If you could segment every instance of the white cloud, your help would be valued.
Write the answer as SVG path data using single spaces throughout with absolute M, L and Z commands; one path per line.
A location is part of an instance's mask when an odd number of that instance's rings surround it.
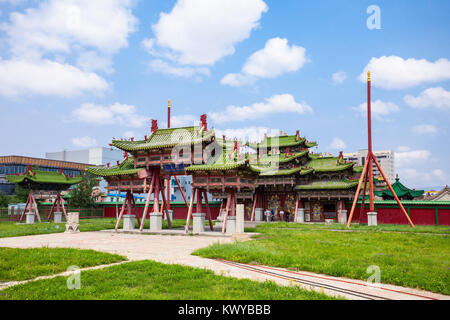
M 97 140 L 88 136 L 84 136 L 86 137 L 77 137 L 72 139 L 72 143 L 76 146 L 86 148 L 92 147 L 97 145 Z
M 89 71 L 102 71 L 108 74 L 115 72 L 112 66 L 112 60 L 111 56 L 100 56 L 97 52 L 93 51 L 89 51 L 81 54 L 80 55 L 77 60 L 77 64 L 82 70 Z
M 274 95 L 266 99 L 266 102 L 255 103 L 249 106 L 235 106 L 233 105 L 227 106 L 223 112 L 214 112 L 210 113 L 210 117 L 217 123 L 221 123 L 233 121 L 244 121 L 263 117 L 269 114 L 286 113 L 295 113 L 299 114 L 312 113 L 313 109 L 304 102 L 298 103 L 291 94 L 281 94 L 279 95 Z
M 429 88 L 421 92 L 419 96 L 415 97 L 411 95 L 407 95 L 403 98 L 405 102 L 412 107 L 417 108 L 425 108 L 432 107 L 445 110 L 450 110 L 450 91 L 445 90 L 441 87 L 437 87 L 433 88 Z
M 176 57 L 176 61 L 182 64 L 205 65 L 212 65 L 225 56 L 232 55 L 235 51 L 235 45 L 249 37 L 252 30 L 258 27 L 261 15 L 269 9 L 263 0 L 210 0 L 206 1 L 200 0 L 178 0 L 170 13 L 161 13 L 158 23 L 152 26 L 156 39 L 156 43 L 160 48 L 169 50 L 172 57 Z
M 450 61 L 444 58 L 439 59 L 434 62 L 430 62 L 425 59 L 415 59 L 411 58 L 406 60 L 397 56 L 383 56 L 379 58 L 373 57 L 359 77 L 359 81 L 366 82 L 367 75 L 367 71 L 371 71 L 372 85 L 386 89 L 402 89 L 416 86 L 421 84 L 438 82 L 450 79 Z
M 330 145 L 331 148 L 334 149 L 342 150 L 346 148 L 346 145 L 344 141 L 339 138 L 335 137 Z
M 119 124 L 131 127 L 141 127 L 150 120 L 150 118 L 137 114 L 137 108 L 132 105 L 126 105 L 117 103 L 107 106 L 98 105 L 90 103 L 86 103 L 73 111 L 73 116 L 79 121 L 83 122 L 103 125 L 112 124 Z
M 309 61 L 306 55 L 306 50 L 305 48 L 294 45 L 289 46 L 287 39 L 276 38 L 268 39 L 264 48 L 255 52 L 248 58 L 243 67 L 240 74 L 227 74 L 222 78 L 221 83 L 225 85 L 235 86 L 239 86 L 251 84 L 259 78 L 274 78 L 288 72 L 294 72 L 299 70 L 303 65 Z
M 395 165 L 398 167 L 404 167 L 408 165 L 411 165 L 419 163 L 425 161 L 429 159 L 431 155 L 431 152 L 427 150 L 411 150 L 410 148 L 406 147 L 401 147 L 395 153 Z
M 397 105 L 391 102 L 385 102 L 380 100 L 376 100 L 371 102 L 371 112 L 372 116 L 379 120 L 383 119 L 388 115 L 395 112 L 398 112 L 400 109 Z M 367 103 L 363 103 L 356 107 L 352 108 L 353 110 L 358 111 L 365 116 L 367 115 Z
M 149 65 L 151 70 L 155 72 L 159 72 L 160 73 L 173 75 L 181 77 L 188 78 L 197 75 L 209 76 L 210 72 L 208 68 L 202 67 L 196 67 L 184 66 L 178 67 L 171 65 L 164 61 L 158 59 L 150 61 Z
M 69 0 L 63 1 L 55 0 L 39 1 L 36 7 L 30 7 L 21 12 L 12 12 L 9 17 L 9 21 L 1 25 L 0 29 L 4 37 L 0 39 L 9 46 L 10 59 L 0 61 L 2 70 L 2 77 L 12 78 L 12 82 L 0 80 L 0 94 L 13 95 L 26 93 L 65 96 L 71 96 L 86 92 L 96 92 L 106 90 L 108 86 L 105 80 L 92 71 L 112 72 L 112 55 L 120 49 L 128 46 L 128 35 L 137 29 L 137 19 L 130 13 L 134 0 Z M 71 60 L 77 61 L 78 68 L 66 62 Z
M 32 61 L 16 59 L 8 60 L 0 60 L 0 94 L 8 96 L 15 96 L 27 93 L 68 97 L 88 92 L 95 93 L 101 93 L 108 89 L 109 85 L 105 80 L 96 74 L 91 72 L 84 72 L 69 64 L 62 64 L 48 60 L 42 60 Z
M 3 29 L 6 33 L 13 53 L 20 56 L 28 55 L 30 51 L 34 53 L 57 52 L 68 52 L 76 46 L 89 46 L 106 53 L 114 53 L 128 45 L 127 36 L 137 28 L 137 20 L 131 13 L 132 0 L 68 0 L 64 1 L 54 0 L 41 2 L 37 8 L 27 8 L 24 13 L 15 12 L 10 15 L 11 23 L 4 25 Z
M 418 125 L 414 127 L 413 128 L 413 132 L 420 134 L 434 134 L 438 131 L 436 126 L 427 124 L 421 124 L 423 125 Z
M 336 85 L 337 84 L 341 84 L 347 79 L 347 75 L 346 72 L 342 71 L 339 71 L 332 74 L 332 78 Z
M 411 188 L 420 188 L 425 187 L 425 184 L 432 184 L 436 185 L 436 183 L 448 183 L 448 178 L 445 172 L 441 169 L 435 169 L 430 172 L 414 169 L 416 168 L 399 168 L 398 170 L 401 181 Z

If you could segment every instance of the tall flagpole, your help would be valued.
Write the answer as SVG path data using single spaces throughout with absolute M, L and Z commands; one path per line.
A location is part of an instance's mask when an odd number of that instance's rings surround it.
M 372 140 L 371 116 L 371 75 L 369 70 L 367 73 L 367 109 L 368 117 L 367 115 L 368 121 L 368 153 L 365 161 L 369 161 L 368 167 L 369 183 L 370 210 L 370 212 L 374 212 L 374 198 L 373 175 L 373 161 Z
M 367 72 L 367 108 L 368 130 L 368 151 L 362 174 L 361 174 L 357 189 L 355 194 L 353 203 L 350 212 L 349 218 L 347 222 L 347 227 L 350 227 L 358 198 L 360 193 L 362 183 L 366 184 L 367 180 L 369 180 L 370 204 L 370 212 L 374 212 L 374 196 L 373 173 L 373 165 L 376 165 L 398 205 L 399 205 L 400 209 L 406 218 L 411 227 L 414 227 L 414 224 L 408 215 L 400 200 L 396 194 L 378 162 L 373 153 L 372 147 L 371 112 L 371 76 L 370 72 Z M 360 210 L 363 210 L 362 206 Z M 363 198 L 365 195 L 363 193 Z

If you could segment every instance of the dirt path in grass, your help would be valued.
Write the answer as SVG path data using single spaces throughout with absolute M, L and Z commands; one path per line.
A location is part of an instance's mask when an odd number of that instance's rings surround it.
M 24 284 L 31 281 L 35 281 L 45 279 L 49 279 L 54 278 L 60 276 L 65 276 L 67 277 L 79 271 L 79 272 L 89 270 L 104 269 L 102 268 L 110 267 L 116 265 L 118 265 L 129 262 L 131 261 L 120 261 L 122 262 L 118 262 L 110 264 L 94 266 L 90 267 L 82 268 L 76 271 L 68 271 L 57 274 L 45 276 L 40 276 L 33 279 L 18 281 L 0 282 L 0 290 L 1 290 L 17 285 Z
M 177 264 L 212 270 L 215 274 L 259 281 L 271 280 L 281 285 L 291 285 L 295 284 L 305 288 L 321 291 L 329 295 L 344 297 L 350 299 L 449 299 L 450 297 L 424 291 L 383 284 L 378 288 L 367 286 L 365 281 L 334 277 L 308 272 L 294 273 L 288 270 L 279 268 L 270 268 L 262 266 L 252 266 L 224 261 L 203 258 L 191 255 L 193 251 L 217 242 L 224 243 L 230 243 L 232 238 L 208 236 L 140 235 L 108 232 L 85 232 L 76 234 L 49 234 L 0 239 L 0 247 L 26 248 L 39 247 L 51 247 L 89 249 L 123 255 L 130 260 L 152 260 L 164 263 Z

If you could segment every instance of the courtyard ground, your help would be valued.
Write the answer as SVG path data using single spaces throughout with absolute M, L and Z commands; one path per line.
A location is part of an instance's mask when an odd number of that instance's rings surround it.
M 237 262 L 286 268 L 355 279 L 367 279 L 370 275 L 367 271 L 368 267 L 379 268 L 381 282 L 432 291 L 448 295 L 450 291 L 450 239 L 448 232 L 450 228 L 446 227 L 435 229 L 428 227 L 413 229 L 407 226 L 354 227 L 349 230 L 339 225 L 326 226 L 322 225 L 311 225 L 280 223 L 259 224 L 255 231 L 260 233 L 256 240 L 251 242 L 241 242 L 233 244 L 217 244 L 195 251 L 194 254 L 204 257 L 225 259 Z
M 30 248 L 35 247 L 65 247 L 96 250 L 125 256 L 130 260 L 152 260 L 169 264 L 177 264 L 211 270 L 217 275 L 255 280 L 263 282 L 269 280 L 284 286 L 291 286 L 295 284 L 307 289 L 311 288 L 329 295 L 343 297 L 351 299 L 422 299 L 426 298 L 445 299 L 449 297 L 418 290 L 383 284 L 379 289 L 368 286 L 365 281 L 333 277 L 310 272 L 303 272 L 294 274 L 292 270 L 277 268 L 269 271 L 262 266 L 250 266 L 222 260 L 204 258 L 191 255 L 192 251 L 220 243 L 227 246 L 233 241 L 230 237 L 193 236 L 147 235 L 106 232 L 83 232 L 76 234 L 52 234 L 0 239 L 0 247 Z M 41 280 L 37 282 L 32 282 L 8 289 L 2 292 L 16 292 L 16 297 L 25 297 L 25 292 L 31 292 L 40 286 L 39 282 L 51 280 Z M 257 240 L 244 243 L 258 247 L 258 242 L 263 240 Z M 95 273 L 107 272 L 110 268 L 102 270 L 88 271 Z M 61 279 L 55 279 L 50 281 L 56 285 Z M 93 291 L 86 291 L 86 298 Z M 105 284 L 105 288 L 110 285 Z

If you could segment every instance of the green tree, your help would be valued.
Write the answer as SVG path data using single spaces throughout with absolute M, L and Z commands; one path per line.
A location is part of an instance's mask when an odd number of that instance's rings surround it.
M 8 207 L 8 206 L 10 199 L 7 195 L 2 192 L 0 192 L 0 208 L 4 208 Z
M 92 207 L 96 205 L 95 199 L 92 195 L 92 189 L 97 186 L 99 182 L 98 178 L 86 172 L 82 173 L 83 181 L 76 186 L 71 190 L 69 194 L 70 194 L 69 203 L 71 207 Z
M 15 189 L 14 194 L 10 199 L 10 203 L 14 202 L 19 203 L 24 203 L 27 201 L 29 193 L 29 189 L 27 188 L 22 187 L 18 185 L 16 185 Z

